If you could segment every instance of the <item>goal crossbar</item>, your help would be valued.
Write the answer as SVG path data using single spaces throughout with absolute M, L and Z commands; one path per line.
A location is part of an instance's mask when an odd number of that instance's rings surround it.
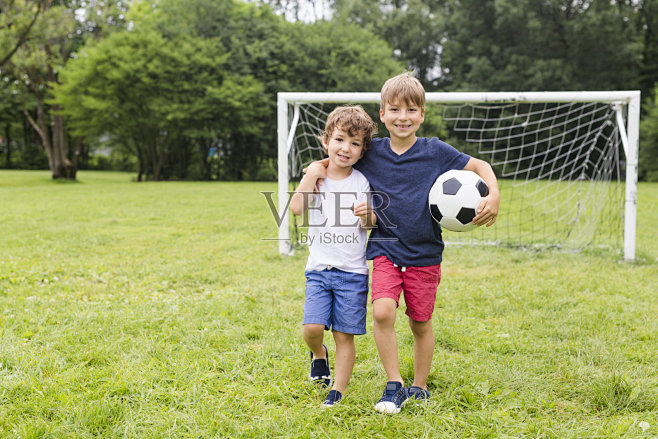
M 614 105 L 616 113 L 616 120 L 625 158 L 625 191 L 623 227 L 623 247 L 624 259 L 630 261 L 635 260 L 636 234 L 636 218 L 640 105 L 640 90 L 627 91 L 496 92 L 462 92 L 426 93 L 426 103 L 455 104 L 482 104 L 583 103 L 601 103 Z M 324 92 L 279 92 L 277 102 L 278 166 L 278 198 L 279 214 L 281 218 L 278 237 L 280 254 L 287 254 L 291 252 L 288 205 L 289 201 L 289 154 L 294 142 L 294 136 L 299 120 L 299 109 L 301 105 L 314 103 L 335 104 L 377 104 L 380 100 L 380 92 L 357 93 L 345 92 L 328 93 Z M 293 107 L 292 121 L 288 110 Z M 624 111 L 627 118 L 624 122 Z
M 640 97 L 640 91 L 564 91 L 560 92 L 426 92 L 426 102 L 447 103 L 494 103 L 531 102 L 554 103 L 580 102 L 629 103 L 632 99 Z M 381 94 L 377 92 L 361 92 L 357 93 L 343 92 L 278 92 L 278 99 L 282 99 L 290 104 L 295 104 L 319 102 L 328 103 L 352 103 L 357 104 L 379 102 Z

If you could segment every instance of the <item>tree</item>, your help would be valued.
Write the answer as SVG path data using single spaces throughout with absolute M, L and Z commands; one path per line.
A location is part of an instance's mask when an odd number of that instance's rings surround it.
M 0 166 L 7 168 L 30 169 L 41 169 L 49 167 L 47 158 L 36 133 L 30 125 L 25 115 L 23 104 L 25 99 L 25 110 L 35 118 L 36 114 L 36 104 L 32 96 L 22 94 L 23 87 L 20 78 L 16 76 L 17 72 L 7 69 L 5 64 L 5 68 L 0 69 L 0 129 L 0 148 L 4 153 L 4 159 L 0 159 Z
M 184 2 L 177 0 L 163 0 L 159 5 L 159 14 L 154 17 L 160 31 L 173 35 L 184 31 L 201 38 L 218 38 L 229 53 L 227 67 L 232 74 L 240 76 L 248 75 L 259 81 L 264 87 L 262 95 L 264 115 L 254 119 L 262 123 L 263 128 L 255 132 L 236 131 L 218 147 L 222 154 L 226 177 L 233 179 L 252 178 L 276 158 L 276 108 L 276 93 L 280 91 L 376 91 L 389 76 L 402 70 L 403 66 L 393 60 L 391 49 L 386 43 L 358 25 L 333 21 L 299 22 L 291 23 L 274 14 L 269 7 L 233 1 L 195 0 Z
M 2 76 L 12 76 L 20 78 L 18 92 L 23 113 L 30 126 L 38 135 L 48 158 L 48 162 L 53 178 L 64 178 L 75 179 L 79 154 L 83 145 L 83 138 L 71 139 L 66 128 L 66 121 L 58 112 L 58 105 L 50 101 L 52 87 L 58 82 L 58 76 L 71 55 L 90 33 L 99 38 L 112 27 L 121 26 L 121 0 L 100 1 L 92 0 L 14 0 L 3 6 L 3 11 L 13 12 L 12 17 L 3 15 L 3 23 L 13 21 L 9 29 L 19 28 L 24 30 L 7 33 L 0 29 L 0 45 L 6 45 L 14 34 L 16 40 L 12 56 L 2 68 Z M 102 17 L 102 24 L 95 21 L 96 17 Z
M 437 12 L 439 3 L 435 0 L 338 0 L 334 2 L 336 12 L 336 21 L 342 21 L 363 27 L 387 43 L 393 49 L 394 59 L 402 63 L 406 70 L 415 70 L 417 75 L 427 90 L 435 90 L 439 76 L 439 66 L 442 34 L 441 23 L 441 17 Z
M 442 1 L 445 33 L 441 64 L 444 87 L 455 90 L 595 90 L 628 89 L 637 87 L 642 48 L 633 20 L 636 8 L 624 2 L 612 2 L 605 0 L 580 1 L 562 0 L 459 0 Z
M 651 102 L 655 95 L 655 89 L 654 87 L 658 80 L 658 2 L 654 0 L 645 0 L 639 2 L 638 17 L 636 28 L 643 37 L 643 48 L 639 82 L 642 93 L 643 101 L 647 102 Z
M 45 2 L 43 12 L 37 21 L 29 40 L 19 48 L 11 61 L 12 68 L 23 77 L 22 105 L 24 114 L 40 138 L 47 155 L 53 179 L 62 178 L 75 179 L 76 170 L 76 162 L 69 157 L 68 145 L 63 118 L 56 114 L 51 115 L 49 110 L 58 111 L 55 104 L 52 109 L 47 103 L 52 85 L 57 82 L 57 73 L 68 58 L 71 46 L 70 34 L 74 32 L 74 21 L 73 12 L 63 6 Z M 26 102 L 28 94 L 33 98 L 36 104 L 36 118 L 27 109 Z
M 195 177 L 210 178 L 210 151 L 218 153 L 222 178 L 235 179 L 262 178 L 263 170 L 271 169 L 276 156 L 276 97 L 278 91 L 329 90 L 362 91 L 378 89 L 385 79 L 403 68 L 391 58 L 391 50 L 386 44 L 358 26 L 324 22 L 308 24 L 287 22 L 266 7 L 229 0 L 162 0 L 154 6 L 146 2 L 136 2 L 128 13 L 132 29 L 117 32 L 99 41 L 87 40 L 84 50 L 61 71 L 61 86 L 56 86 L 54 103 L 60 105 L 75 134 L 90 139 L 110 134 L 115 144 L 121 144 L 139 159 L 141 176 L 152 178 L 188 178 L 190 171 Z
M 0 90 L 0 146 L 4 143 L 5 162 L 4 165 L 5 168 L 12 168 L 12 124 L 19 119 L 20 115 L 19 114 L 20 103 L 16 97 L 12 92 L 11 87 L 6 83 Z
M 225 72 L 227 57 L 217 40 L 205 40 L 182 36 L 170 41 L 153 29 L 140 28 L 131 31 L 117 32 L 80 53 L 79 59 L 71 61 L 62 75 L 62 84 L 55 88 L 55 102 L 60 103 L 76 135 L 94 137 L 109 134 L 118 142 L 126 145 L 139 161 L 140 168 L 139 179 L 146 177 L 156 180 L 169 177 L 164 170 L 178 160 L 188 161 L 188 156 L 179 154 L 187 144 L 215 134 L 254 129 L 246 124 L 251 108 L 258 108 L 257 101 L 261 88 L 251 77 L 233 77 Z M 180 172 L 174 176 L 184 177 Z

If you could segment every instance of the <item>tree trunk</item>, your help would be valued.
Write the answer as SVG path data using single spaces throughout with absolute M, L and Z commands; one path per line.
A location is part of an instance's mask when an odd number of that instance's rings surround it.
M 72 166 L 76 171 L 76 175 L 79 164 L 80 157 L 82 154 L 83 149 L 84 145 L 84 137 L 83 139 L 82 137 L 77 139 L 76 149 L 74 153 Z
M 140 148 L 140 142 L 134 138 L 125 139 L 124 143 L 130 152 L 136 156 L 138 160 L 138 172 L 137 181 L 142 182 L 144 177 L 145 169 L 145 160 L 142 153 L 142 148 Z
M 23 110 L 28 120 L 40 137 L 48 158 L 50 171 L 53 179 L 65 178 L 66 179 L 76 179 L 76 170 L 67 157 L 68 150 L 65 133 L 64 120 L 62 116 L 54 114 L 59 108 L 55 105 L 51 106 L 52 115 L 52 140 L 47 126 L 43 103 L 43 99 L 34 81 L 30 80 L 30 86 L 37 105 L 37 121 L 30 115 L 23 100 Z
M 52 127 L 53 139 L 52 146 L 55 159 L 56 172 L 53 172 L 53 179 L 60 178 L 71 179 L 75 180 L 77 171 L 77 169 L 69 159 L 67 155 L 68 151 L 68 147 L 65 134 L 64 120 L 62 116 L 57 115 L 53 115 Z M 55 105 L 51 108 L 53 113 L 59 109 Z
M 75 180 L 77 171 L 77 167 L 73 166 L 68 157 L 68 145 L 66 139 L 65 125 L 63 116 L 57 114 L 59 107 L 58 105 L 52 105 L 51 110 L 53 142 L 52 140 L 53 153 L 55 158 L 56 172 L 53 172 L 53 179 L 60 178 L 72 179 Z M 51 63 L 47 63 L 47 76 L 49 88 L 57 82 L 56 74 Z M 44 50 L 50 59 L 51 49 L 49 44 L 45 44 Z M 64 55 L 62 59 L 67 59 Z
M 149 148 L 150 152 L 152 169 L 153 173 L 153 181 L 160 181 L 162 167 L 164 163 L 164 155 L 158 149 L 158 144 L 161 139 L 155 138 L 150 141 Z
M 54 164 L 53 150 L 47 125 L 45 121 L 45 117 L 43 109 L 43 104 L 38 92 L 32 83 L 31 83 L 37 106 L 37 119 L 35 120 L 26 108 L 25 102 L 23 99 L 23 112 L 30 124 L 38 134 L 40 138 L 48 159 L 49 165 L 52 174 L 55 179 L 54 172 L 55 167 Z
M 62 178 L 75 180 L 77 169 L 71 162 L 68 157 L 68 145 L 66 139 L 65 126 L 63 116 L 57 115 L 59 109 L 59 105 L 52 105 L 51 109 L 52 127 L 52 149 L 54 168 L 51 166 L 52 179 Z M 47 63 L 47 76 L 49 88 L 57 82 L 56 74 L 51 63 Z M 50 44 L 46 43 L 44 47 L 45 54 L 50 58 L 51 52 Z M 62 59 L 67 59 L 64 55 Z

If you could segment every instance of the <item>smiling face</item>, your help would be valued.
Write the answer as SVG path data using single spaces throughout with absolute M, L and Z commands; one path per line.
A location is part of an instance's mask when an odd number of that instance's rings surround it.
M 391 145 L 399 148 L 410 147 L 416 142 L 416 133 L 422 123 L 423 124 L 425 111 L 423 107 L 412 102 L 408 102 L 397 100 L 392 102 L 386 102 L 383 108 L 380 109 L 380 119 L 385 125 L 390 135 L 391 141 Z
M 351 167 L 360 159 L 363 154 L 363 148 L 364 140 L 362 134 L 356 134 L 352 135 L 336 127 L 331 134 L 328 141 L 324 145 L 329 157 L 329 161 L 328 172 L 335 171 L 351 172 Z

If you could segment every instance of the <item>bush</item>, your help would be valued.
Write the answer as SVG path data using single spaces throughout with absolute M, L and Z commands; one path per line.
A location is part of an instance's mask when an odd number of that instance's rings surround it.
M 266 159 L 261 162 L 261 166 L 257 170 L 254 175 L 253 181 L 277 181 L 277 170 L 276 161 L 273 159 Z
M 16 169 L 33 170 L 48 170 L 49 168 L 48 158 L 44 150 L 39 146 L 33 145 L 29 145 L 23 149 L 12 150 L 11 160 L 12 162 L 12 167 Z
M 137 158 L 131 155 L 121 154 L 115 151 L 112 151 L 109 156 L 101 154 L 96 154 L 91 156 L 85 168 L 89 170 L 105 170 L 114 171 L 137 172 L 138 168 Z

